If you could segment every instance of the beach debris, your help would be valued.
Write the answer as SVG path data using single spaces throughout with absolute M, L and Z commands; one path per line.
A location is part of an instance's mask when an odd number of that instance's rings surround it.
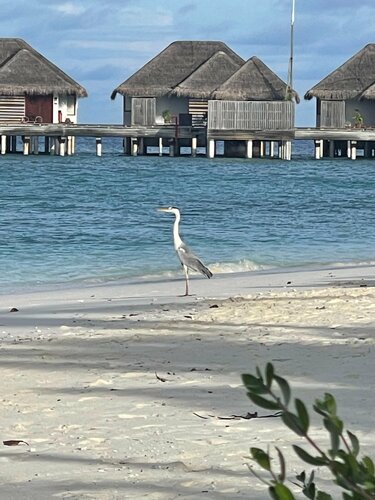
M 162 382 L 166 382 L 168 380 L 164 378 L 159 376 L 159 375 L 155 372 L 156 379 Z
M 189 319 L 193 319 L 191 315 L 184 315 L 185 318 Z
M 194 415 L 202 419 L 217 418 L 215 419 L 222 420 L 249 420 L 257 418 L 272 418 L 281 417 L 283 412 L 279 411 L 273 414 L 262 415 L 258 415 L 258 412 L 248 412 L 244 415 L 239 415 L 233 414 L 229 416 L 220 416 L 212 415 L 202 416 L 195 412 L 193 412 Z
M 211 309 L 220 307 L 216 304 L 211 305 L 208 307 Z
M 9 313 L 19 312 L 19 309 L 15 307 L 12 307 L 9 312 L 11 312 Z
M 28 445 L 30 444 L 23 440 L 6 440 L 2 443 L 6 446 L 17 446 L 21 444 L 26 444 L 24 445 L 30 446 Z

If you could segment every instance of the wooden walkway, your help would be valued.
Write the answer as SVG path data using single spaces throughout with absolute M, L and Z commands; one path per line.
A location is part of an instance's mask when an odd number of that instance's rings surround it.
M 285 130 L 216 130 L 203 127 L 182 126 L 173 124 L 157 126 L 127 126 L 111 124 L 41 124 L 37 123 L 17 124 L 0 124 L 0 153 L 16 152 L 15 137 L 22 137 L 24 145 L 23 154 L 37 153 L 39 149 L 38 142 L 39 138 L 45 138 L 45 151 L 54 154 L 74 154 L 74 137 L 91 137 L 96 138 L 96 154 L 101 155 L 102 149 L 101 138 L 112 137 L 124 138 L 124 152 L 135 155 L 147 152 L 147 146 L 157 146 L 162 156 L 164 146 L 169 146 L 171 157 L 179 153 L 179 146 L 191 146 L 192 156 L 196 154 L 197 147 L 201 146 L 206 147 L 207 155 L 211 158 L 215 156 L 215 143 L 222 140 L 227 146 L 226 153 L 230 156 L 239 156 L 243 155 L 248 158 L 253 158 L 253 148 L 259 148 L 261 156 L 267 142 L 272 143 L 268 149 L 277 150 L 279 142 L 280 151 L 274 154 L 284 159 L 291 159 L 291 143 L 295 140 L 310 140 L 315 142 L 315 155 L 317 159 L 329 156 L 334 156 L 339 148 L 339 156 L 346 156 L 356 159 L 356 149 L 360 147 L 366 150 L 366 156 L 375 157 L 375 129 L 358 128 L 332 129 L 301 127 Z

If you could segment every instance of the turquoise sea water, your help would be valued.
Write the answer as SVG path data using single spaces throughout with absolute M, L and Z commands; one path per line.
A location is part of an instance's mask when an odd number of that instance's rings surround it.
M 263 160 L 150 157 L 129 158 L 122 155 L 119 143 L 104 145 L 104 155 L 100 159 L 94 155 L 94 145 L 81 145 L 80 152 L 73 157 L 7 155 L 0 158 L 0 283 L 2 291 L 39 284 L 103 280 L 168 273 L 181 273 L 172 245 L 172 228 L 173 216 L 156 212 L 157 206 L 176 205 L 182 210 L 181 234 L 185 240 L 214 272 L 225 272 L 256 269 L 263 266 L 277 267 L 337 263 L 375 262 L 375 160 L 313 160 L 311 151 L 299 145 L 293 161 Z

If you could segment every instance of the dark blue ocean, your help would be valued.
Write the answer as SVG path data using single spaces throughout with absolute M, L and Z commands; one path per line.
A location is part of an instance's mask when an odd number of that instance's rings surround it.
M 264 159 L 253 160 L 219 158 L 214 159 L 183 157 L 176 158 L 152 156 L 132 158 L 121 155 L 121 141 L 104 140 L 103 157 L 96 157 L 94 141 L 82 140 L 77 145 L 78 154 L 71 157 L 5 155 L 0 158 L 0 283 L 2 292 L 21 287 L 51 284 L 105 281 L 128 277 L 181 273 L 172 245 L 172 216 L 156 212 L 157 206 L 174 205 L 182 210 L 181 234 L 183 238 L 214 272 L 226 272 L 275 267 L 362 263 L 375 262 L 375 161 L 360 159 L 356 161 L 341 159 L 315 161 L 311 144 L 296 143 L 292 162 Z

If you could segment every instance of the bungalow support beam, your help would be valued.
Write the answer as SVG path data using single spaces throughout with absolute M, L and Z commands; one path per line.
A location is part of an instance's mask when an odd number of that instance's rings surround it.
M 73 154 L 73 138 L 72 136 L 68 136 L 67 139 L 67 155 L 70 156 Z
M 351 156 L 351 142 L 349 139 L 347 142 L 347 158 L 349 158 L 350 160 Z
M 17 151 L 17 136 L 12 136 L 11 139 L 11 151 L 14 153 L 18 152 Z
M 247 140 L 246 143 L 246 158 L 249 159 L 253 158 L 253 140 Z
M 34 136 L 31 140 L 31 152 L 36 155 L 39 154 L 39 138 L 38 136 Z
M 209 139 L 207 142 L 207 157 L 211 159 L 213 159 L 215 156 L 215 140 L 213 139 Z
M 1 153 L 2 155 L 6 154 L 6 149 L 7 137 L 5 135 L 1 135 Z
M 357 141 L 351 141 L 351 158 L 352 160 L 356 160 L 357 156 Z
M 163 138 L 161 137 L 160 136 L 158 141 L 159 151 L 159 156 L 163 156 Z
M 192 137 L 191 144 L 191 153 L 192 157 L 196 157 L 197 153 L 197 139 L 196 137 Z
M 137 138 L 131 138 L 131 155 L 133 156 L 137 156 L 138 152 L 138 145 Z
M 274 156 L 274 141 L 270 141 L 270 148 L 269 152 L 270 158 L 273 158 Z
M 329 156 L 330 158 L 334 158 L 335 146 L 335 142 L 334 140 L 330 140 L 329 143 Z
M 100 137 L 98 138 L 96 138 L 96 155 L 98 156 L 102 156 L 102 138 Z
M 315 149 L 315 159 L 319 160 L 320 158 L 321 160 L 321 142 L 320 140 L 316 140 L 314 141 Z
M 59 152 L 60 156 L 65 156 L 66 150 L 66 138 L 64 137 L 60 137 L 58 138 L 59 146 Z
M 23 142 L 23 154 L 25 155 L 29 155 L 30 153 L 30 137 L 23 136 L 22 138 Z

